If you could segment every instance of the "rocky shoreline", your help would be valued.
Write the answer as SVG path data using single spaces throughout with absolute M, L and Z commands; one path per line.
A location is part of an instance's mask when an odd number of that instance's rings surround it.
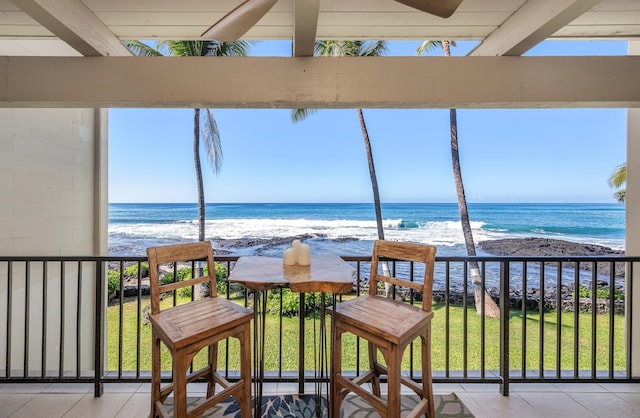
M 494 255 L 515 256 L 617 256 L 624 255 L 624 251 L 618 250 L 614 250 L 608 247 L 592 244 L 583 244 L 563 240 L 544 238 L 530 237 L 526 238 L 502 239 L 478 242 L 478 247 Z
M 562 286 L 559 291 L 555 288 L 550 288 L 542 291 L 537 288 L 520 289 L 510 288 L 509 304 L 512 309 L 522 309 L 524 304 L 526 310 L 554 311 L 559 307 L 561 311 L 570 312 L 576 311 L 585 312 L 607 313 L 613 310 L 615 314 L 624 314 L 624 300 L 616 300 L 612 302 L 608 299 L 596 298 L 595 303 L 593 298 L 576 298 L 574 284 Z M 491 254 L 499 256 L 551 257 L 566 256 L 624 256 L 626 252 L 594 244 L 584 244 L 554 239 L 529 237 L 520 239 L 504 239 L 478 242 L 478 247 Z M 625 263 L 614 263 L 614 278 L 619 279 L 625 278 Z M 596 268 L 599 275 L 610 276 L 611 263 L 597 263 Z M 610 283 L 606 281 L 599 281 L 595 284 L 599 290 L 610 291 Z M 592 271 L 594 263 L 580 263 L 579 269 L 587 271 Z M 489 289 L 489 294 L 498 303 L 500 298 L 498 289 Z M 624 287 L 613 285 L 615 290 L 624 292 Z M 457 303 L 461 302 L 459 296 L 453 298 Z M 441 301 L 445 301 L 444 291 L 442 291 Z M 469 303 L 473 304 L 473 294 Z M 557 264 L 555 261 L 547 264 Z M 434 301 L 437 293 L 434 292 Z
M 356 241 L 358 238 L 330 238 L 323 234 L 300 234 L 300 235 L 284 237 L 260 238 L 223 239 L 212 240 L 212 244 L 214 248 L 215 253 L 219 255 L 225 255 L 232 254 L 234 249 L 256 247 L 255 251 L 255 255 L 260 255 L 265 251 L 278 246 L 289 244 L 295 240 L 303 241 L 315 238 L 321 238 L 328 241 L 339 242 Z
M 624 315 L 625 309 L 624 300 L 614 300 L 612 305 L 609 299 L 596 298 L 595 303 L 592 298 L 576 297 L 573 286 L 562 286 L 559 298 L 555 288 L 549 289 L 542 293 L 536 288 L 528 288 L 525 295 L 520 289 L 511 288 L 509 294 L 509 308 L 515 310 L 525 310 L 529 312 L 548 312 L 557 310 L 559 305 L 561 312 L 573 312 L 577 310 L 581 313 L 588 313 L 594 311 L 598 314 L 606 314 L 612 311 L 616 314 Z M 447 302 L 453 305 L 464 305 L 464 294 L 460 292 L 447 292 L 443 289 L 433 290 L 433 302 Z M 497 289 L 489 289 L 488 294 L 498 305 L 500 302 L 500 295 Z M 471 307 L 476 303 L 473 293 L 468 293 L 466 304 Z
M 592 244 L 583 244 L 561 240 L 544 238 L 532 238 L 504 239 L 478 242 L 478 247 L 484 251 L 493 255 L 502 256 L 526 256 L 545 257 L 568 256 L 624 256 L 625 252 L 621 250 L 614 250 L 608 247 Z M 597 268 L 598 274 L 603 275 L 610 275 L 610 263 L 598 263 Z M 625 274 L 625 268 L 624 263 L 615 263 L 615 278 L 624 278 Z M 580 270 L 591 271 L 593 263 L 580 263 Z
M 559 309 L 564 312 L 573 312 L 577 310 L 584 313 L 594 311 L 599 314 L 604 314 L 612 311 L 616 314 L 624 314 L 625 306 L 624 300 L 616 300 L 612 302 L 608 299 L 587 297 L 576 297 L 574 284 L 561 286 L 560 290 L 552 286 L 542 291 L 538 288 L 528 288 L 524 291 L 513 287 L 509 289 L 509 303 L 510 309 L 520 310 L 524 309 L 531 312 L 547 312 Z M 498 256 L 533 257 L 584 256 L 624 256 L 624 251 L 616 250 L 607 247 L 591 244 L 583 244 L 561 240 L 531 237 L 519 239 L 504 239 L 478 242 L 478 247 L 487 253 Z M 446 289 L 441 288 L 433 290 L 433 301 L 439 303 L 447 302 L 450 304 L 460 306 L 465 304 L 465 293 L 459 289 Z M 615 263 L 615 278 L 625 278 L 625 268 L 624 263 Z M 597 268 L 599 274 L 609 276 L 610 263 L 598 263 Z M 490 296 L 496 303 L 500 303 L 500 293 L 498 288 L 492 288 L 487 290 Z M 467 292 L 466 301 L 467 306 L 474 306 L 474 292 Z M 605 281 L 599 281 L 596 286 L 600 290 L 609 290 L 609 283 Z M 591 271 L 593 263 L 580 263 L 580 269 Z M 408 290 L 398 295 L 403 298 L 409 298 Z M 623 286 L 617 286 L 615 290 L 624 291 Z M 421 300 L 421 295 L 413 295 L 414 299 Z M 549 264 L 558 264 L 553 261 Z
M 616 250 L 602 246 L 590 244 L 581 244 L 567 241 L 543 238 L 523 238 L 521 239 L 505 239 L 479 242 L 477 247 L 490 254 L 500 256 L 616 256 L 624 255 L 624 251 Z M 578 310 L 582 312 L 591 312 L 594 308 L 594 298 L 576 298 L 573 285 L 562 285 L 559 296 L 556 288 L 548 288 L 542 292 L 537 288 L 520 289 L 511 288 L 509 294 L 509 304 L 512 309 L 522 309 L 524 304 L 526 311 L 552 311 L 557 309 L 559 304 L 562 311 L 574 311 L 578 302 Z M 288 243 L 295 239 L 306 240 L 322 236 L 311 234 L 304 234 L 293 237 L 258 239 L 213 240 L 216 254 L 222 255 L 233 253 L 233 249 L 256 247 L 255 254 L 259 255 L 265 250 Z M 449 304 L 464 305 L 465 293 L 459 290 L 433 289 L 433 302 L 444 302 L 448 300 Z M 624 300 L 616 300 L 613 304 L 607 299 L 595 299 L 595 309 L 596 313 L 606 313 L 613 309 L 616 314 L 624 314 Z M 124 284 L 124 297 L 137 295 L 137 280 L 127 279 Z M 615 278 L 624 278 L 624 263 L 615 263 Z M 598 274 L 609 275 L 609 263 L 597 263 Z M 499 304 L 500 294 L 496 287 L 488 290 L 490 296 Z M 467 306 L 474 306 L 474 296 L 472 292 L 466 295 Z M 593 263 L 581 263 L 580 268 L 584 270 L 591 270 Z M 598 282 L 598 289 L 609 289 L 609 282 Z M 142 295 L 149 291 L 142 288 Z M 355 239 L 340 239 L 339 241 L 356 240 Z M 400 297 L 409 296 L 401 292 Z M 360 291 L 366 290 L 366 284 Z M 621 286 L 617 290 L 625 291 Z M 420 294 L 413 297 L 420 299 Z

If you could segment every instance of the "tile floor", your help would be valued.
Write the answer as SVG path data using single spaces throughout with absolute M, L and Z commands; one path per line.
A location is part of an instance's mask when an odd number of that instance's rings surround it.
M 456 393 L 477 418 L 498 418 L 559 417 L 563 418 L 580 417 L 618 418 L 623 417 L 640 417 L 640 384 L 592 384 L 511 384 L 510 396 L 504 397 L 499 394 L 497 384 L 434 384 L 435 393 Z M 66 418 L 87 417 L 97 418 L 118 417 L 147 417 L 149 410 L 149 384 L 105 384 L 105 394 L 100 398 L 94 398 L 92 385 L 76 384 L 0 384 L 0 418 L 53 418 L 62 417 Z M 266 384 L 264 393 L 296 393 L 297 383 L 289 384 Z M 196 384 L 189 388 L 191 395 L 204 391 L 204 385 Z M 309 391 L 313 392 L 313 385 L 309 385 Z

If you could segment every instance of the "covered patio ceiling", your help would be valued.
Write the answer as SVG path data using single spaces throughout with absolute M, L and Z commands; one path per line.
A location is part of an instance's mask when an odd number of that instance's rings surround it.
M 200 39 L 204 32 L 243 0 L 0 0 L 0 107 L 266 107 L 421 107 L 428 108 L 561 107 L 640 107 L 640 57 L 524 57 L 520 56 L 543 40 L 632 40 L 640 38 L 640 1 L 629 0 L 464 0 L 450 18 L 440 18 L 392 0 L 280 0 L 241 37 L 248 40 L 291 40 L 291 58 L 254 57 L 238 58 L 132 58 L 120 40 Z M 439 57 L 326 58 L 311 57 L 316 39 L 377 40 L 472 40 L 480 42 L 466 57 L 445 58 Z

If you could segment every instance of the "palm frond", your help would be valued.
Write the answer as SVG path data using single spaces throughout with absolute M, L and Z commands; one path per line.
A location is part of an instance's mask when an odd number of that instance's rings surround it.
M 203 56 L 203 41 L 184 41 L 169 40 L 161 42 L 157 47 L 162 50 L 165 55 L 178 56 L 178 57 L 199 56 Z
M 165 56 L 171 56 L 172 54 L 169 44 L 170 41 L 166 40 L 162 40 L 164 41 L 159 41 L 156 46 L 156 48 L 160 54 L 164 55 Z
M 225 56 L 229 57 L 234 56 L 246 56 L 248 53 L 250 48 L 253 43 L 249 41 L 222 42 L 218 41 L 208 41 L 206 47 L 207 51 L 206 56 Z
M 316 41 L 314 48 L 314 54 L 317 56 L 342 56 L 346 55 L 344 48 L 345 46 L 343 41 L 326 40 Z
M 626 183 L 627 175 L 627 167 L 625 162 L 616 167 L 609 177 L 608 182 L 611 187 L 619 190 L 616 191 L 613 196 L 621 203 L 625 203 L 626 199 L 626 188 L 623 187 Z
M 160 52 L 152 46 L 137 40 L 124 40 L 120 42 L 124 46 L 136 56 L 163 56 Z
M 185 57 L 194 56 L 247 56 L 252 43 L 247 41 L 225 42 L 210 40 L 203 41 L 199 40 L 190 40 L 184 41 L 166 40 L 158 43 L 156 48 L 160 55 L 165 55 Z
M 343 45 L 344 55 L 347 56 L 360 56 L 363 48 L 364 42 L 362 41 L 342 41 L 344 46 Z
M 626 183 L 627 171 L 627 167 L 625 162 L 617 167 L 611 174 L 608 181 L 610 186 L 614 188 L 619 188 Z
M 442 43 L 442 41 L 434 41 L 426 40 L 422 42 L 422 44 L 417 48 L 416 53 L 417 55 L 421 55 L 427 52 L 429 52 L 437 48 L 441 47 Z
M 290 114 L 290 118 L 294 123 L 297 122 L 301 121 L 305 119 L 312 114 L 316 113 L 318 109 L 292 109 Z
M 316 42 L 314 49 L 315 56 L 380 56 L 385 55 L 388 51 L 388 45 L 386 41 L 369 41 L 327 40 L 321 40 Z
M 386 41 L 368 41 L 370 42 L 363 43 L 360 48 L 359 56 L 381 56 L 385 55 L 388 51 L 388 45 Z
M 212 109 L 201 109 L 200 115 L 200 132 L 202 143 L 203 143 L 213 172 L 217 174 L 221 171 L 223 155 L 220 134 Z

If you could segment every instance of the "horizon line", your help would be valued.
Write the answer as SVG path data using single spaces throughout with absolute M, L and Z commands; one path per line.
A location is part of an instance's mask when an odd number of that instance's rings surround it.
M 283 201 L 279 202 L 265 201 L 258 201 L 254 202 L 205 202 L 205 205 L 229 205 L 252 204 L 292 204 L 301 205 L 344 204 L 374 204 L 371 202 L 294 202 Z M 516 202 L 510 201 L 506 202 L 496 201 L 494 202 L 468 202 L 467 205 L 488 204 L 531 204 L 529 205 L 544 204 L 570 205 L 577 204 L 604 204 L 619 205 L 625 207 L 625 204 L 618 202 L 599 202 L 595 201 L 585 202 L 554 201 L 542 202 L 542 201 Z M 198 202 L 108 202 L 108 204 L 179 204 L 198 205 Z M 457 205 L 457 202 L 422 202 L 412 201 L 390 201 L 388 202 L 381 202 L 382 205 L 389 204 L 450 204 Z

